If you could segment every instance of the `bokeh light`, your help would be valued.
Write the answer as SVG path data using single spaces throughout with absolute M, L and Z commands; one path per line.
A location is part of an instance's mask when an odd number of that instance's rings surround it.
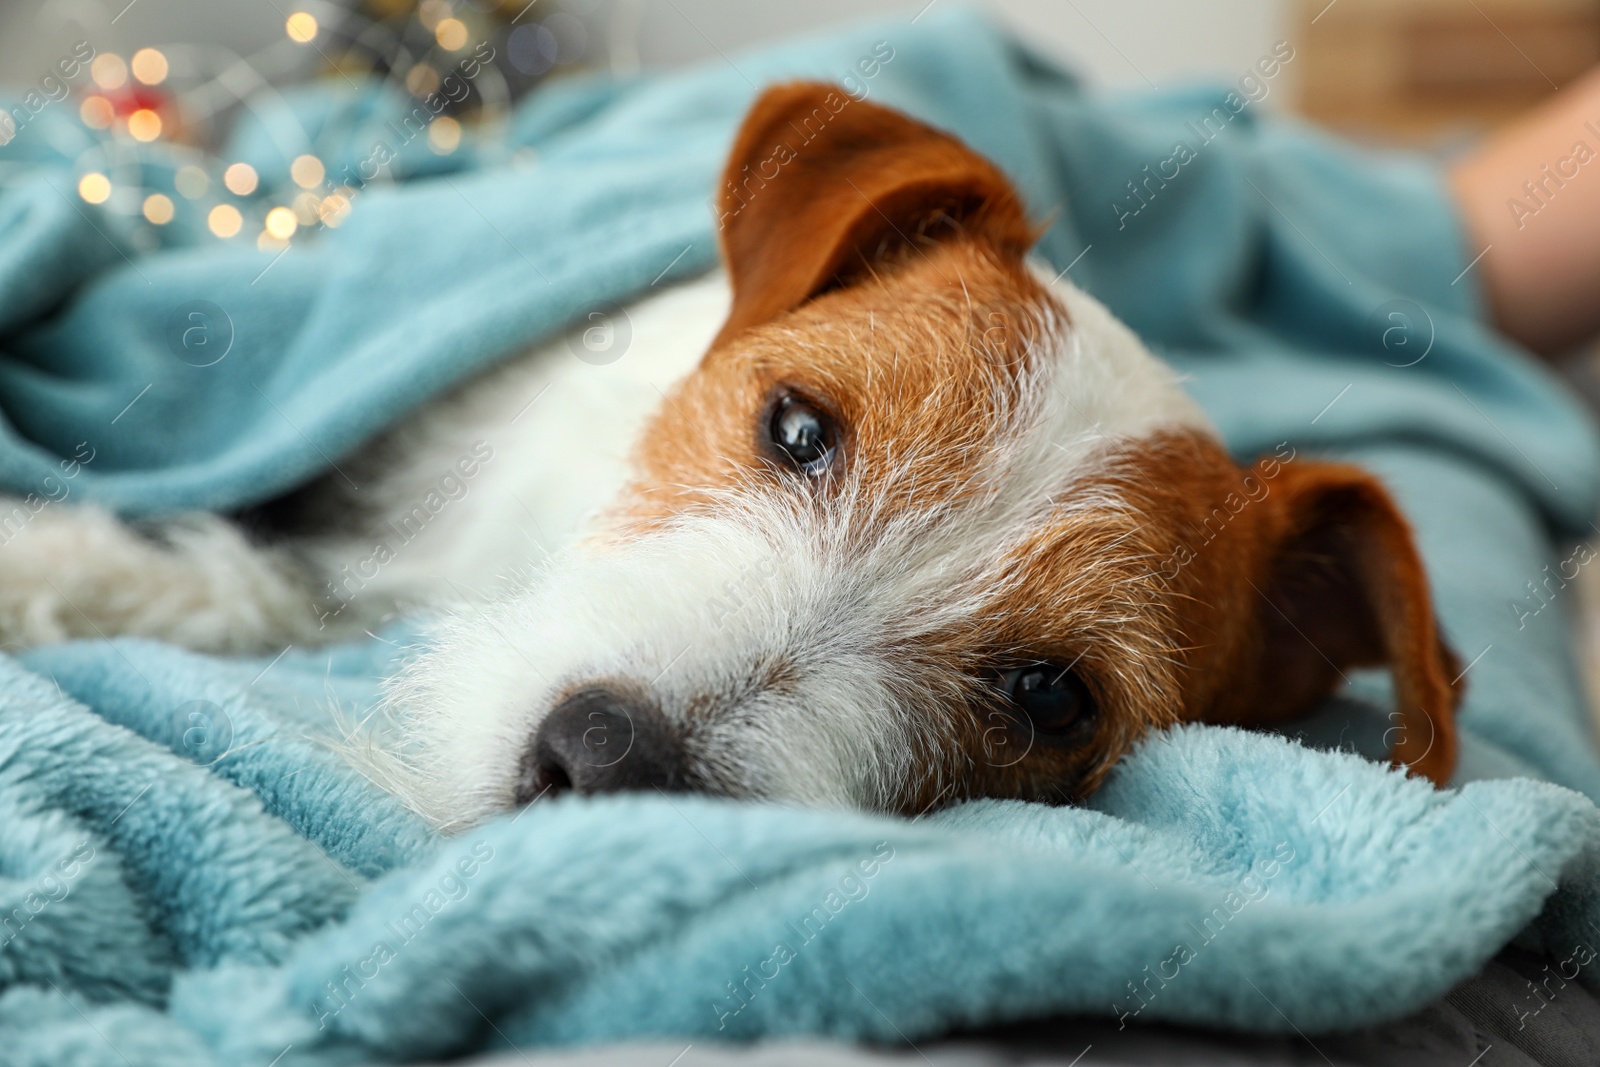
M 273 237 L 282 240 L 286 240 L 293 235 L 298 227 L 298 221 L 294 213 L 291 209 L 279 206 L 269 211 L 265 220 L 265 231 Z
M 224 184 L 229 191 L 239 196 L 248 196 L 256 190 L 259 180 L 257 173 L 253 167 L 246 163 L 239 162 L 228 166 L 224 173 Z
M 325 179 L 325 167 L 320 159 L 312 155 L 301 155 L 292 162 L 290 171 L 292 180 L 303 189 L 313 189 L 319 187 Z
M 152 142 L 160 136 L 163 128 L 162 119 L 158 113 L 148 108 L 140 108 L 129 115 L 127 122 L 129 134 L 136 140 L 143 142 Z
M 126 85 L 128 73 L 127 65 L 123 59 L 114 53 L 103 53 L 95 57 L 91 65 L 91 76 L 96 85 L 103 90 L 114 90 Z
M 462 133 L 460 122 L 448 116 L 440 116 L 433 120 L 428 129 L 428 139 L 430 147 L 436 154 L 445 155 L 452 153 L 459 147 Z
M 441 81 L 438 71 L 426 63 L 420 63 L 411 67 L 407 72 L 405 78 L 405 84 L 408 91 L 414 96 L 422 97 L 434 93 L 439 89 Z
M 324 224 L 331 228 L 336 228 L 344 222 L 349 214 L 352 206 L 347 191 L 342 190 L 323 198 L 318 207 L 318 214 Z
M 315 38 L 318 32 L 318 24 L 316 18 L 309 13 L 304 11 L 291 14 L 286 21 L 286 32 L 290 39 L 298 43 L 309 43 Z
M 163 53 L 156 49 L 147 47 L 139 50 L 132 56 L 130 64 L 133 75 L 138 81 L 146 85 L 158 85 L 167 78 L 169 71 L 168 61 Z
M 170 222 L 175 214 L 175 205 L 170 198 L 162 194 L 157 193 L 147 197 L 143 204 L 143 215 L 150 222 L 156 225 L 164 225 Z
M 80 117 L 84 124 L 93 129 L 108 129 L 115 121 L 115 109 L 109 100 L 99 94 L 91 94 L 85 98 L 80 106 Z
M 208 226 L 215 235 L 225 238 L 230 238 L 238 234 L 241 230 L 243 221 L 241 213 L 233 205 L 222 204 L 213 208 L 208 215 Z
M 109 199 L 112 191 L 111 181 L 104 174 L 97 172 L 90 172 L 82 177 L 78 184 L 78 191 L 81 198 L 90 204 L 100 204 Z
M 438 23 L 434 31 L 436 40 L 441 47 L 450 51 L 457 51 L 465 47 L 469 38 L 467 27 L 460 20 L 453 18 L 445 18 Z

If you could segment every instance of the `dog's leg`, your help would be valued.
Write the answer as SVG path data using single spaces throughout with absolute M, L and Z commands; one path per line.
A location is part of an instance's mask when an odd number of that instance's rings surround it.
M 156 638 L 206 652 L 257 652 L 297 641 L 329 640 L 333 635 L 323 626 L 312 569 L 288 548 L 254 545 L 238 527 L 217 515 L 198 514 L 145 525 L 130 525 L 95 507 L 50 503 L 36 510 L 17 500 L 0 500 L 0 639 L 8 649 L 71 638 L 126 635 Z

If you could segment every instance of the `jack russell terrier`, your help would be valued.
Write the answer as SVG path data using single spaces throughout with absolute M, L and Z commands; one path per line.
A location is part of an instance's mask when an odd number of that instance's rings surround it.
M 1443 785 L 1455 765 L 1456 660 L 1437 631 L 1427 579 L 1407 523 L 1381 484 L 1358 468 L 1297 457 L 1291 448 L 1241 467 L 1167 367 L 1099 303 L 1027 256 L 1037 234 L 1005 175 L 954 137 L 823 84 L 795 83 L 766 91 L 739 130 L 719 195 L 724 272 L 647 297 L 626 310 L 634 336 L 624 358 L 603 367 L 575 360 L 560 339 L 503 364 L 368 444 L 345 464 L 362 489 L 333 478 L 300 495 L 309 528 L 264 544 L 224 517 L 193 516 L 138 530 L 92 508 L 48 508 L 0 554 L 0 626 L 14 643 L 111 634 L 146 635 L 214 651 L 259 651 L 361 630 L 400 604 L 457 602 L 424 651 L 390 685 L 409 800 L 440 823 L 456 825 L 554 793 L 660 789 L 909 813 L 977 795 L 1069 803 L 1090 793 L 1141 736 L 1179 722 L 1274 725 L 1313 709 L 1353 666 L 1388 666 L 1396 693 L 1394 763 Z M 551 555 L 532 573 L 505 580 L 529 561 L 528 523 Z M 415 524 L 421 499 L 453 498 Z M 329 587 L 341 591 L 338 613 L 316 607 Z

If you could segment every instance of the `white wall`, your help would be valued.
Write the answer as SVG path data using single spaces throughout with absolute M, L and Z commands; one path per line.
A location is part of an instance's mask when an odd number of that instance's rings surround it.
M 1071 59 L 1094 83 L 1111 86 L 1165 86 L 1198 77 L 1234 79 L 1287 32 L 1290 0 L 991 0 L 990 6 L 1040 49 Z M 182 42 L 216 42 L 244 55 L 283 40 L 283 12 L 305 7 L 315 12 L 338 0 L 135 0 L 130 7 L 126 0 L 0 0 L 0 83 L 33 82 L 86 34 L 98 50 L 128 54 L 137 47 Z M 626 65 L 634 56 L 646 66 L 676 65 L 716 57 L 751 43 L 866 15 L 899 12 L 914 14 L 925 0 L 540 0 L 525 17 L 536 18 L 559 3 L 591 23 L 595 45 Z M 307 49 L 296 54 L 315 60 Z M 460 7 L 479 0 L 457 0 Z
M 1290 0 L 990 0 L 989 6 L 1038 49 L 1072 61 L 1094 84 L 1123 87 L 1166 86 L 1200 78 L 1234 80 L 1289 32 Z M 635 40 L 643 65 L 672 65 L 715 57 L 749 43 L 867 15 L 900 12 L 913 16 L 927 0 L 720 0 L 579 0 L 577 7 L 589 9 L 619 53 Z M 938 5 L 959 0 L 933 0 Z
M 0 0 L 0 85 L 36 83 L 77 41 L 88 40 L 98 52 L 116 52 L 126 57 L 139 47 L 181 42 L 219 44 L 245 55 L 285 40 L 284 17 L 274 10 L 273 3 L 288 11 L 293 0 L 141 0 L 75 0 Z

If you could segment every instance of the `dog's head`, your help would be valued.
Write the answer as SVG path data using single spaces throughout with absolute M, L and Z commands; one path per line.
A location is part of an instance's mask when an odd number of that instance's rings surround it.
M 449 815 L 466 818 L 553 793 L 654 788 L 905 812 L 976 795 L 1067 801 L 1085 796 L 1147 731 L 1185 721 L 1257 724 L 1292 718 L 1325 697 L 1351 666 L 1387 664 L 1394 672 L 1399 724 L 1394 760 L 1440 783 L 1454 767 L 1452 657 L 1437 635 L 1424 572 L 1406 524 L 1381 486 L 1358 469 L 1301 458 L 1288 446 L 1246 468 L 1233 462 L 1173 375 L 1097 302 L 1025 260 L 1034 236 L 1019 197 L 998 169 L 950 136 L 824 85 L 796 84 L 767 91 L 745 122 L 724 175 L 721 240 L 734 300 L 727 321 L 698 368 L 668 394 L 637 442 L 633 480 L 589 543 L 524 593 L 455 625 L 413 678 L 427 688 L 415 728 L 422 764 Z

